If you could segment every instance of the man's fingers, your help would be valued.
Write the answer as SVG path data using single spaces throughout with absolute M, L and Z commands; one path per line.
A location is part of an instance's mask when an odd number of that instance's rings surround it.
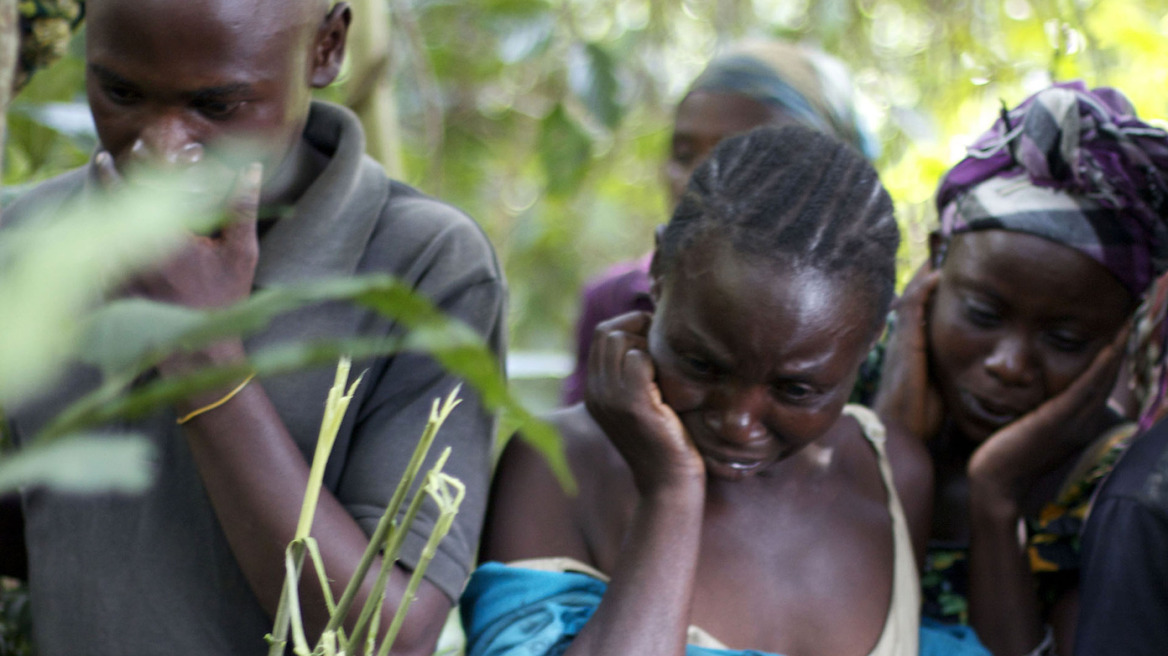
M 120 187 L 124 182 L 122 176 L 117 170 L 113 157 L 108 151 L 102 150 L 95 155 L 94 164 L 97 178 L 100 185 L 104 188 L 111 191 Z
M 258 239 L 256 231 L 256 225 L 262 179 L 262 165 L 257 162 L 250 164 L 241 172 L 229 201 L 228 220 L 222 231 L 222 241 L 228 248 L 249 254 L 258 250 Z
M 253 162 L 246 166 L 238 177 L 232 194 L 231 207 L 232 218 L 237 221 L 255 220 L 258 209 L 263 177 L 263 165 L 258 162 Z

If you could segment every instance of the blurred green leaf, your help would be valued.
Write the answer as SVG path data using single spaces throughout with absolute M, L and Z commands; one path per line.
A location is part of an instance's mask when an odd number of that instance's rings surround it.
M 538 148 L 546 179 L 546 190 L 551 194 L 556 195 L 569 193 L 580 183 L 587 171 L 587 164 L 591 156 L 592 144 L 590 137 L 586 133 L 568 114 L 562 105 L 558 105 L 544 119 L 542 123 Z
M 9 116 L 22 115 L 39 125 L 52 130 L 69 140 L 77 147 L 86 152 L 92 151 L 97 145 L 97 137 L 93 120 L 87 105 L 79 102 L 51 102 L 37 103 L 21 102 L 11 107 Z
M 519 421 L 526 439 L 547 456 L 566 487 L 573 485 L 555 430 L 532 415 L 511 394 L 493 353 L 469 326 L 440 312 L 428 299 L 388 275 L 318 281 L 295 286 L 258 291 L 253 297 L 228 309 L 202 312 L 139 299 L 119 300 L 97 311 L 89 326 L 89 337 L 85 342 L 86 359 L 107 372 L 106 383 L 65 410 L 34 439 L 34 444 L 125 417 L 131 418 L 199 392 L 229 384 L 253 372 L 262 377 L 330 364 L 343 354 L 358 360 L 407 350 L 426 353 L 478 391 L 487 407 L 507 413 Z M 262 330 L 276 317 L 308 304 L 350 299 L 409 329 L 401 336 L 353 338 L 274 346 L 251 354 L 248 363 L 201 371 L 180 379 L 159 379 L 123 394 L 126 384 L 173 350 L 195 348 L 229 336 L 244 336 Z
M 130 435 L 115 436 L 105 435 L 75 434 L 52 442 L 32 445 L 0 459 L 0 494 L 8 493 L 27 485 L 43 485 L 59 491 L 86 493 L 101 491 L 135 493 L 144 490 L 153 479 L 152 459 L 153 449 L 145 439 Z
M 78 352 L 81 361 L 98 367 L 106 377 L 114 376 L 138 364 L 152 352 L 163 350 L 203 324 L 205 320 L 204 314 L 189 308 L 137 298 L 131 298 L 113 302 L 103 307 L 87 320 Z
M 108 375 L 127 374 L 132 377 L 154 364 L 161 358 L 177 350 L 193 350 L 224 338 L 248 336 L 264 329 L 279 315 L 311 304 L 342 299 L 351 299 L 368 304 L 378 303 L 384 316 L 402 321 L 413 312 L 431 312 L 438 315 L 437 322 L 443 316 L 424 301 L 420 302 L 409 288 L 389 276 L 368 276 L 322 280 L 295 286 L 259 290 L 243 302 L 224 309 L 202 311 L 136 298 L 113 301 L 95 311 L 88 320 L 80 354 L 83 360 L 100 368 Z
M 0 377 L 0 403 L 12 405 L 40 391 L 77 346 L 79 316 L 128 272 L 158 259 L 182 242 L 190 231 L 207 230 L 221 220 L 219 216 L 197 210 L 188 197 L 158 181 L 149 187 L 127 186 L 118 194 L 90 195 L 64 208 L 46 208 L 46 215 L 6 230 L 0 244 Z
M 547 0 L 480 0 L 484 9 L 488 11 L 493 15 L 498 14 L 510 16 L 528 16 L 546 11 L 551 7 Z
M 844 60 L 861 94 L 860 112 L 874 128 L 884 151 L 876 165 L 895 200 L 904 235 L 899 278 L 903 283 L 923 258 L 934 215 L 930 207 L 939 176 L 962 155 L 964 146 L 993 121 L 1001 100 L 1015 103 L 1053 78 L 1083 77 L 1090 85 L 1112 85 L 1128 94 L 1144 118 L 1168 115 L 1168 68 L 1160 64 L 1168 57 L 1168 0 L 938 2 L 931 0 L 831 0 L 803 2 L 733 0 L 726 2 L 491 0 L 473 3 L 444 0 L 394 0 L 391 20 L 394 81 L 407 181 L 460 206 L 482 224 L 496 246 L 510 282 L 511 349 L 569 349 L 581 283 L 614 262 L 639 256 L 652 247 L 652 228 L 668 215 L 660 177 L 676 101 L 692 79 L 719 49 L 744 36 L 774 36 L 812 45 Z M 54 131 L 15 115 L 9 133 L 6 182 L 19 183 L 41 179 L 79 163 L 88 154 Z M 35 77 L 18 102 L 73 102 L 83 98 L 84 64 L 75 54 Z M 612 118 L 602 102 L 615 98 L 622 109 L 618 124 Z M 578 59 L 586 62 L 578 79 L 569 71 Z M 617 84 L 614 93 L 599 94 L 604 84 Z M 592 84 L 601 105 L 587 99 Z M 541 390 L 540 399 L 554 398 L 555 390 Z
M 616 73 L 617 69 L 615 60 L 604 47 L 597 43 L 587 43 L 580 49 L 581 55 L 575 58 L 569 72 L 574 92 L 580 97 L 585 106 L 598 122 L 610 130 L 615 130 L 619 125 L 623 116 L 623 111 L 619 97 L 620 89 Z

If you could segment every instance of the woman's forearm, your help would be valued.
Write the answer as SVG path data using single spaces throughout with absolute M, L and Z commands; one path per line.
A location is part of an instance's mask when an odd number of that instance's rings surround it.
M 1021 656 L 1033 650 L 1043 639 L 1043 624 L 1034 580 L 1027 557 L 1024 537 L 1020 529 L 1021 514 L 1016 503 L 997 494 L 978 489 L 978 485 L 971 481 L 970 608 L 971 623 L 984 643 L 995 656 Z
M 684 655 L 696 569 L 700 548 L 704 502 L 704 481 L 698 480 L 643 496 L 638 505 L 611 581 L 599 608 L 567 651 L 566 656 L 596 656 L 618 654 L 649 654 L 676 656 Z

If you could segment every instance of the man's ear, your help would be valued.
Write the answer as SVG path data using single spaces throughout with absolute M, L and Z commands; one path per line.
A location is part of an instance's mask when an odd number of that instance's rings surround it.
M 344 58 L 348 31 L 351 20 L 351 9 L 347 2 L 338 2 L 324 18 L 317 33 L 313 51 L 311 86 L 315 88 L 324 88 L 333 82 L 339 75 Z

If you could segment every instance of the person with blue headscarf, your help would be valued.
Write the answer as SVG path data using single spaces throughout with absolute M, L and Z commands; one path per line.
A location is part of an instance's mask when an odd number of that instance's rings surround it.
M 826 53 L 804 46 L 768 40 L 752 40 L 739 43 L 712 59 L 687 90 L 676 111 L 669 155 L 664 167 L 671 209 L 676 205 L 693 171 L 723 139 L 762 125 L 803 124 L 833 136 L 851 145 L 870 160 L 879 155 L 879 144 L 865 126 L 854 106 L 855 93 L 844 65 Z M 582 400 L 585 366 L 594 328 L 603 320 L 631 311 L 648 311 L 653 307 L 649 294 L 649 256 L 612 266 L 585 286 L 580 317 L 576 325 L 577 357 L 574 371 L 565 381 L 561 399 L 565 406 Z

